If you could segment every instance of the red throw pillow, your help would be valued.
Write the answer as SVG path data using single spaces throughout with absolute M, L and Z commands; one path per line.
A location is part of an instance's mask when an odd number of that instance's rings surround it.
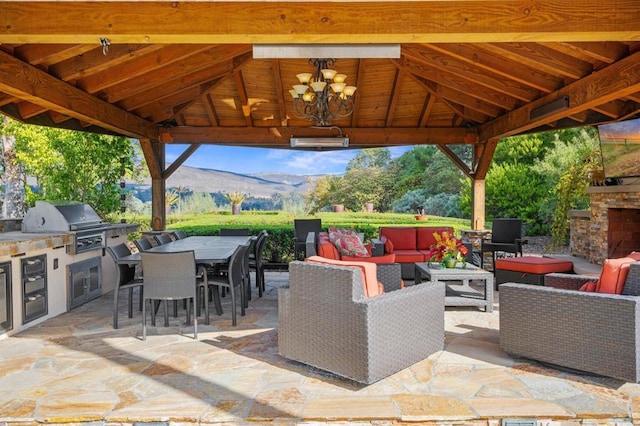
M 579 291 L 590 292 L 595 292 L 597 284 L 597 282 L 593 281 L 588 281 L 579 288 Z
M 602 271 L 596 287 L 596 292 L 611 294 L 621 294 L 628 274 L 629 268 L 631 263 L 636 261 L 628 256 L 623 258 L 613 259 L 604 259 Z
M 387 253 L 393 253 L 394 249 L 394 245 L 393 245 L 392 241 L 385 236 L 382 236 L 381 238 L 381 242 L 383 242 L 384 246 L 384 252 Z

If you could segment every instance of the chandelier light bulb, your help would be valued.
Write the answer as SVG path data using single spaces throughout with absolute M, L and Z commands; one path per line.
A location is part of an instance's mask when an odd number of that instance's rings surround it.
M 310 84 L 310 85 L 314 92 L 322 92 L 326 86 L 327 83 L 323 81 L 315 81 Z
M 298 85 L 294 85 L 293 88 L 298 95 L 302 95 L 307 91 L 308 87 L 307 85 L 299 84 Z
M 290 89 L 289 92 L 294 99 L 298 98 L 299 96 L 295 89 Z
M 346 86 L 346 83 L 332 83 L 330 86 L 333 91 L 338 94 L 339 94 L 343 91 Z
M 346 80 L 347 76 L 348 75 L 342 74 L 335 74 L 332 80 L 333 80 L 334 83 L 342 83 Z
M 324 79 L 328 80 L 332 80 L 337 73 L 337 71 L 332 69 L 322 69 L 321 71 L 324 78 Z
M 310 73 L 300 73 L 296 75 L 300 83 L 305 84 L 309 83 L 310 79 L 311 81 L 312 74 Z
M 348 97 L 354 96 L 353 95 L 357 88 L 356 86 L 346 86 L 343 91 L 344 94 Z

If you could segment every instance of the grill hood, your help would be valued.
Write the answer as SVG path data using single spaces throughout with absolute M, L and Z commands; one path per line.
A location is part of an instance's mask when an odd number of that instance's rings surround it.
M 103 226 L 103 222 L 93 208 L 89 205 L 84 203 L 69 201 L 36 201 L 35 206 L 29 209 L 25 215 L 22 222 L 22 232 L 47 232 L 76 231 L 87 229 L 97 228 Z

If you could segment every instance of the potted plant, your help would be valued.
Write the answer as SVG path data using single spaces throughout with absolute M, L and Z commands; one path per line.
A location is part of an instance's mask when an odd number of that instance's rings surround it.
M 442 234 L 435 232 L 433 235 L 436 241 L 435 245 L 432 245 L 428 255 L 429 259 L 429 263 L 435 262 L 440 264 L 444 268 L 452 268 L 456 266 L 458 262 L 462 263 L 462 267 L 466 267 L 466 255 L 468 251 L 466 246 L 462 242 L 462 241 L 452 236 L 450 236 L 448 232 L 442 232 Z
M 415 219 L 421 221 L 426 221 L 428 217 L 425 213 L 424 209 L 422 208 L 421 208 L 417 210 L 417 214 L 415 215 Z
M 243 201 L 247 198 L 247 195 L 242 193 L 238 191 L 233 191 L 235 192 L 227 193 L 226 195 L 227 199 L 231 202 L 232 206 L 232 214 L 235 215 L 239 214 L 241 209 L 241 205 Z

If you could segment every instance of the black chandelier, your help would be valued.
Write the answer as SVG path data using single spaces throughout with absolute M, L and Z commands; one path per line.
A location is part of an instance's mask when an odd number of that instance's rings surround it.
M 309 63 L 315 67 L 315 73 L 301 73 L 297 74 L 300 84 L 294 85 L 290 92 L 293 98 L 294 112 L 298 117 L 312 121 L 318 126 L 329 126 L 334 120 L 344 118 L 352 114 L 354 107 L 354 101 L 353 96 L 357 86 L 348 86 L 345 82 L 347 76 L 331 68 L 337 61 L 333 58 L 310 58 Z

